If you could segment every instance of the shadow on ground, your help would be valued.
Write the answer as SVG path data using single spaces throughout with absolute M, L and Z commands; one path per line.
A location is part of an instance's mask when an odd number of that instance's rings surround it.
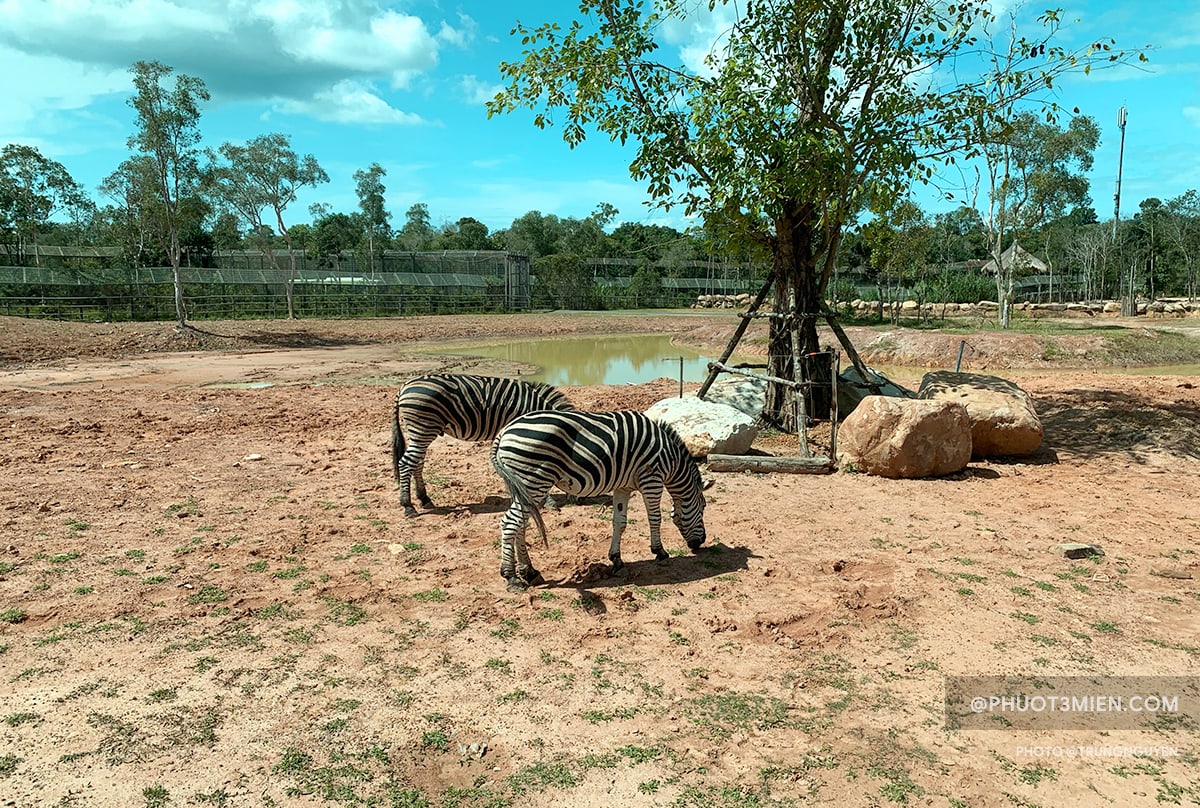
M 1200 459 L 1200 408 L 1188 402 L 1180 401 L 1170 404 L 1155 403 L 1135 390 L 1092 390 L 1071 389 L 1040 397 L 1037 406 L 1044 429 L 1046 447 L 1057 452 L 1066 452 L 1085 457 L 1123 453 L 1140 462 L 1147 453 L 1162 453 L 1188 459 Z

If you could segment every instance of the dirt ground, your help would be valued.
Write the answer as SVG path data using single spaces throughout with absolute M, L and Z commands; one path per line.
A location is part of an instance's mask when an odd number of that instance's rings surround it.
M 514 595 L 498 575 L 499 521 L 507 502 L 482 445 L 439 439 L 426 466 L 436 510 L 405 519 L 390 472 L 389 422 L 392 394 L 407 375 L 433 369 L 511 374 L 523 369 L 454 353 L 455 341 L 652 331 L 716 354 L 733 331 L 733 317 L 558 314 L 322 322 L 205 323 L 181 336 L 171 324 L 70 324 L 0 319 L 0 791 L 0 806 L 688 806 L 722 808 L 798 805 L 1063 806 L 1200 805 L 1196 721 L 1163 714 L 1137 729 L 1118 729 L 1115 716 L 1092 716 L 1078 729 L 948 729 L 944 705 L 947 676 L 1191 676 L 1200 670 L 1200 512 L 1200 378 L 1111 372 L 1067 338 L 1053 352 L 1018 335 L 972 334 L 966 369 L 1029 368 L 1011 377 L 1033 394 L 1047 434 L 1044 449 L 1030 459 L 976 462 L 952 478 L 900 481 L 851 474 L 719 474 L 707 497 L 708 547 L 693 556 L 667 523 L 668 562 L 652 560 L 641 501 L 634 498 L 623 549 L 629 577 L 614 579 L 604 572 L 611 522 L 603 504 L 572 504 L 546 514 L 551 544 L 530 549 L 548 584 Z M 871 363 L 951 367 L 960 336 L 897 331 L 866 356 Z M 563 388 L 580 408 L 643 408 L 675 393 L 674 379 L 639 385 Z M 1063 541 L 1099 544 L 1104 556 L 1069 561 L 1052 549 Z M 787 454 L 790 438 L 764 435 L 758 447 Z M 866 346 L 877 337 L 864 329 L 851 337 Z

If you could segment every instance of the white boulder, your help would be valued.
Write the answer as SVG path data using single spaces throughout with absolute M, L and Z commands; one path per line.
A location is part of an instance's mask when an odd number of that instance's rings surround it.
M 764 379 L 737 375 L 727 375 L 714 382 L 705 395 L 704 401 L 728 405 L 742 412 L 753 419 L 759 419 L 765 406 L 767 383 Z
M 693 457 L 705 457 L 711 454 L 725 454 L 736 455 L 748 453 L 758 430 L 753 418 L 730 405 L 702 400 L 693 395 L 680 398 L 665 399 L 652 405 L 645 411 L 652 419 L 672 425 L 679 434 Z

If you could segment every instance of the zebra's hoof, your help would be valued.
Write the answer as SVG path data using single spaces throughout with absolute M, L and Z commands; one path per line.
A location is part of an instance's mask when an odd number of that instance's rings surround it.
M 411 518 L 418 516 L 418 511 L 411 505 L 405 505 L 404 508 L 404 512 L 406 517 Z
M 419 499 L 421 506 L 426 509 L 429 510 L 434 508 L 434 504 L 432 500 L 426 497 Z
M 628 576 L 628 569 L 622 561 L 618 560 L 613 563 L 610 573 L 612 577 L 624 578 Z
M 527 591 L 528 585 L 521 577 L 513 576 L 507 580 L 507 589 L 509 592 L 520 593 Z
M 538 570 L 531 568 L 520 578 L 529 585 L 540 585 L 545 583 L 545 580 Z
M 661 549 L 654 551 L 655 559 L 660 562 L 665 561 L 669 559 L 669 553 L 663 549 L 659 548 Z

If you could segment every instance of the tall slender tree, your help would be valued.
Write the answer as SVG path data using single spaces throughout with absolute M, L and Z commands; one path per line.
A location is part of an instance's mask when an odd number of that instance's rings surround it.
M 984 63 L 978 77 L 963 81 L 949 63 L 960 57 L 965 67 L 977 49 L 991 47 L 977 35 L 992 15 L 986 3 L 931 4 L 922 0 L 748 0 L 743 4 L 681 0 L 580 0 L 579 17 L 564 28 L 553 22 L 534 27 L 518 24 L 513 32 L 524 48 L 520 59 L 499 65 L 507 84 L 488 105 L 489 116 L 529 107 L 539 128 L 561 121 L 564 140 L 574 148 L 596 130 L 620 142 L 633 141 L 638 148 L 629 170 L 662 206 L 680 205 L 739 250 L 753 247 L 770 262 L 776 313 L 770 324 L 768 374 L 796 381 L 795 355 L 819 348 L 816 328 L 844 230 L 864 208 L 867 199 L 904 196 L 913 180 L 931 179 L 940 160 L 977 151 L 976 119 L 992 110 L 991 86 L 1002 81 L 1011 88 L 1007 98 L 1034 98 L 1054 87 L 1061 75 L 1124 56 L 1103 42 L 1074 51 L 1052 46 L 1061 24 L 1056 14 L 1043 16 L 1037 35 L 1024 41 L 1023 58 L 990 73 Z M 702 67 L 667 62 L 659 55 L 668 18 L 711 13 L 718 8 L 733 20 L 713 42 Z M 769 388 L 765 415 L 786 427 L 795 427 L 794 387 L 775 384 Z
M 176 76 L 173 88 L 163 85 L 173 72 L 172 68 L 155 61 L 138 61 L 131 67 L 135 92 L 128 102 L 135 112 L 136 133 L 128 139 L 129 149 L 149 159 L 144 165 L 149 171 L 150 189 L 161 214 L 155 234 L 172 266 L 177 326 L 185 328 L 187 317 L 181 271 L 182 257 L 180 200 L 195 194 L 200 176 L 198 161 L 200 136 L 199 125 L 201 103 L 211 98 L 202 79 L 181 74 Z
M 366 169 L 356 171 L 353 176 L 367 242 L 368 265 L 374 268 L 376 246 L 383 243 L 390 235 L 390 212 L 386 210 L 385 199 L 386 188 L 382 180 L 386 175 L 386 171 L 377 163 L 373 163 Z
M 1051 114 L 1049 121 L 1031 111 L 1018 111 L 1022 88 L 1004 82 L 987 91 L 991 105 L 977 120 L 976 137 L 980 143 L 987 208 L 983 221 L 995 272 L 999 322 L 1002 328 L 1009 328 L 1015 277 L 1021 270 L 1015 249 L 1007 261 L 1004 252 L 1040 226 L 1065 214 L 1069 208 L 1090 205 L 1086 172 L 1090 170 L 1100 133 L 1094 118 L 1075 115 L 1064 129 Z M 1022 58 L 1029 43 L 1017 34 L 1015 24 L 1010 24 L 1005 46 L 991 55 L 994 73 L 1007 75 Z
M 219 154 L 209 151 L 209 163 L 205 170 L 205 187 L 214 198 L 241 217 L 249 225 L 251 239 L 257 238 L 261 250 L 275 268 L 280 269 L 269 239 L 261 237 L 274 230 L 287 246 L 289 266 L 285 284 L 288 318 L 295 319 L 294 288 L 296 269 L 295 249 L 284 216 L 286 210 L 295 200 L 300 189 L 329 181 L 328 176 L 312 155 L 298 156 L 291 146 L 289 136 L 277 133 L 256 137 L 242 145 L 227 142 L 220 147 Z

